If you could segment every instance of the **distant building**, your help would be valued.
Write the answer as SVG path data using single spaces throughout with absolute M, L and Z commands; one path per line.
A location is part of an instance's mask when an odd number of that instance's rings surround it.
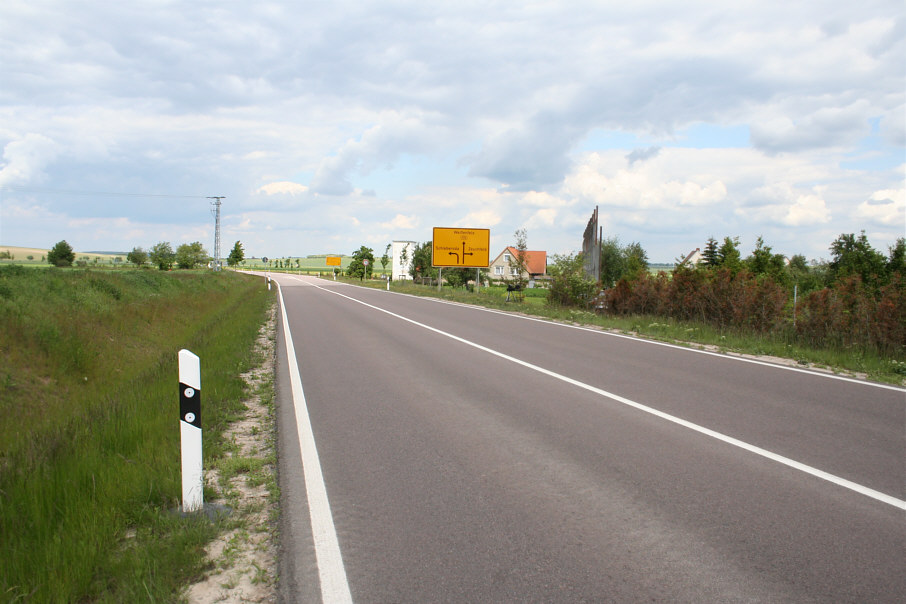
M 698 265 L 704 258 L 700 248 L 696 248 L 686 256 L 680 264 L 688 264 L 693 267 Z
M 516 269 L 510 266 L 510 261 L 515 257 L 518 252 L 516 248 L 510 246 L 504 249 L 495 259 L 490 265 L 489 269 L 490 273 L 490 278 L 495 280 L 512 279 L 518 277 Z M 539 278 L 546 277 L 547 254 L 546 251 L 531 251 L 525 250 L 525 259 L 527 271 L 523 273 L 522 277 L 530 281 Z
M 411 279 L 410 270 L 415 249 L 417 246 L 417 242 L 411 241 L 392 241 L 392 270 L 391 277 L 393 281 Z

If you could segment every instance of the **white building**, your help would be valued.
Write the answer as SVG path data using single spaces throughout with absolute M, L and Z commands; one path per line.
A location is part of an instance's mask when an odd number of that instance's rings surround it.
M 412 241 L 392 241 L 392 277 L 393 281 L 411 279 L 410 271 L 413 255 L 418 242 Z

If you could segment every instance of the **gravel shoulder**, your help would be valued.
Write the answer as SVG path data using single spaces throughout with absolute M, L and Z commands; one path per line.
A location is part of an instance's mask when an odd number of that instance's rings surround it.
M 183 595 L 183 600 L 192 603 L 256 603 L 277 601 L 277 525 L 279 493 L 276 476 L 274 393 L 274 371 L 276 343 L 276 305 L 259 333 L 255 351 L 259 364 L 243 376 L 249 386 L 249 397 L 245 402 L 246 410 L 242 417 L 226 430 L 224 437 L 229 444 L 227 455 L 215 461 L 205 475 L 207 490 L 217 492 L 216 497 L 208 505 L 213 509 L 229 508 L 229 514 L 220 520 L 224 528 L 219 537 L 210 543 L 206 550 L 210 570 L 202 580 L 190 586 Z

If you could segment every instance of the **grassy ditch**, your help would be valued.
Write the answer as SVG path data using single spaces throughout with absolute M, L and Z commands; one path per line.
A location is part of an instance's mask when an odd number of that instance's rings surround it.
M 861 375 L 877 381 L 901 385 L 906 384 L 906 359 L 885 357 L 874 351 L 853 347 L 814 347 L 781 335 L 751 333 L 738 329 L 718 329 L 708 324 L 639 315 L 629 316 L 601 315 L 581 309 L 552 305 L 547 302 L 547 289 L 525 289 L 525 299 L 520 302 L 506 301 L 506 287 L 482 287 L 478 292 L 444 286 L 440 292 L 436 286 L 418 285 L 408 281 L 391 282 L 391 291 L 413 295 L 434 297 L 503 310 L 516 311 L 546 319 L 613 330 L 650 339 L 722 352 L 758 356 L 770 356 L 788 360 L 802 366 L 842 373 Z M 381 289 L 386 289 L 386 282 L 381 280 L 361 280 L 339 277 L 348 283 Z
M 274 296 L 256 279 L 233 273 L 134 271 L 32 270 L 13 265 L 0 267 L 0 384 L 0 518 L 0 595 L 9 602 L 136 601 L 172 601 L 184 584 L 202 572 L 205 545 L 220 529 L 207 519 L 174 514 L 180 499 L 177 350 L 187 347 L 201 358 L 205 460 L 223 456 L 222 430 L 241 413 L 245 384 L 240 375 L 253 363 L 252 347 Z

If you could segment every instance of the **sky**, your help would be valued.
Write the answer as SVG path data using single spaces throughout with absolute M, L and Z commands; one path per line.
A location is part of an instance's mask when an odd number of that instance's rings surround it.
M 526 229 L 528 248 L 561 255 L 580 251 L 584 229 L 597 206 L 604 237 L 642 244 L 651 262 L 672 262 L 712 238 L 738 237 L 742 256 L 750 254 L 759 236 L 776 253 L 828 260 L 830 243 L 841 234 L 865 232 L 872 246 L 884 253 L 906 232 L 906 11 L 902 1 L 647 1 L 355 1 L 3 0 L 0 9 L 0 245 L 47 248 L 64 239 L 78 251 L 126 251 L 168 240 L 173 246 L 199 241 L 214 254 L 215 222 L 211 197 L 221 196 L 221 256 L 240 240 L 247 257 L 350 253 L 364 245 L 381 254 L 392 240 L 429 241 L 434 227 L 490 228 L 492 255 L 515 242 L 515 230 Z

